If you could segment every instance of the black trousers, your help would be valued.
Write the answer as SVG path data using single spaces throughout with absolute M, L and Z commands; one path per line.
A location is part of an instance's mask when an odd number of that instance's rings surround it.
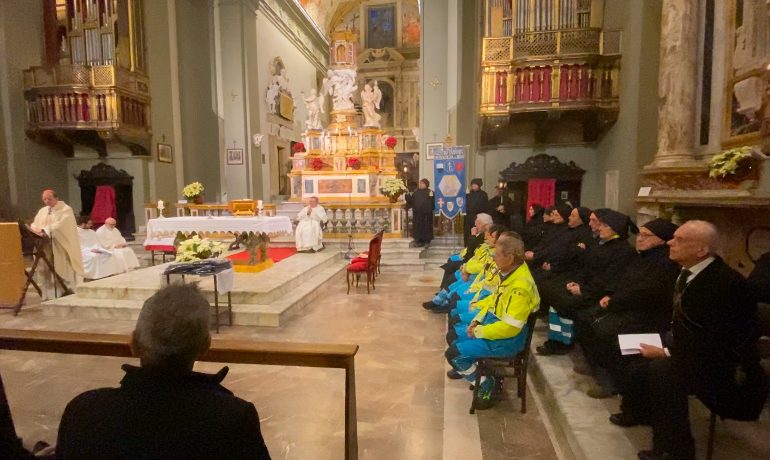
M 458 261 L 453 261 L 449 260 L 446 264 L 442 265 L 444 272 L 440 288 L 443 289 L 448 289 L 449 286 L 456 281 L 455 272 L 460 269 L 464 262 L 462 260 Z

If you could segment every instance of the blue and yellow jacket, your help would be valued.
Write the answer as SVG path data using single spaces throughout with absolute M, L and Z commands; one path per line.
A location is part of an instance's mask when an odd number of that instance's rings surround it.
M 521 264 L 516 270 L 501 280 L 497 290 L 492 294 L 476 303 L 476 306 L 481 309 L 473 320 L 481 323 L 487 313 L 491 313 L 498 320 L 487 324 L 479 325 L 474 328 L 474 335 L 478 338 L 497 340 L 511 338 L 517 335 L 525 325 L 530 314 L 539 308 L 540 298 L 535 282 L 526 264 Z

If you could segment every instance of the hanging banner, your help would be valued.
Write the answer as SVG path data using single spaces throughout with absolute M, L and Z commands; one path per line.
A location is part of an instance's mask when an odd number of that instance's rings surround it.
M 434 168 L 436 214 L 441 214 L 452 220 L 458 213 L 465 214 L 466 205 L 465 200 L 466 196 L 465 161 L 468 146 L 446 146 L 440 149 L 435 149 Z

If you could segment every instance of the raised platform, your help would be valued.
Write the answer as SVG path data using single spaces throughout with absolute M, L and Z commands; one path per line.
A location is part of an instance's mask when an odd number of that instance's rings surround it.
M 277 263 L 271 268 L 259 273 L 236 273 L 234 287 L 231 292 L 234 324 L 239 325 L 279 327 L 293 315 L 300 313 L 305 306 L 316 299 L 319 288 L 330 282 L 344 283 L 344 270 L 346 263 L 337 251 L 324 251 L 314 254 L 297 254 Z M 41 303 L 43 314 L 47 316 L 128 320 L 136 320 L 144 300 L 158 290 L 165 281 L 161 275 L 168 264 L 162 264 L 87 283 L 78 287 L 77 294 Z M 206 296 L 213 302 L 213 280 L 209 277 L 200 279 L 200 285 Z M 220 302 L 226 300 L 226 296 L 220 296 Z

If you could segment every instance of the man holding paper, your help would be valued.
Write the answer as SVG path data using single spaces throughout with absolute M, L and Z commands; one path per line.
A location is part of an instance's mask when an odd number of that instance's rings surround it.
M 641 343 L 641 355 L 649 360 L 637 393 L 624 396 L 642 398 L 649 407 L 649 415 L 653 430 L 653 449 L 639 452 L 639 458 L 645 460 L 666 458 L 691 460 L 695 458 L 695 449 L 689 423 L 688 406 L 688 394 L 695 394 L 707 407 L 718 415 L 739 420 L 755 420 L 762 410 L 767 393 L 766 378 L 760 365 L 756 342 L 756 301 L 752 297 L 743 276 L 728 266 L 715 252 L 718 234 L 714 224 L 698 220 L 686 222 L 678 229 L 669 243 L 671 259 L 683 266 L 675 285 L 673 301 L 672 341 L 668 349 Z

